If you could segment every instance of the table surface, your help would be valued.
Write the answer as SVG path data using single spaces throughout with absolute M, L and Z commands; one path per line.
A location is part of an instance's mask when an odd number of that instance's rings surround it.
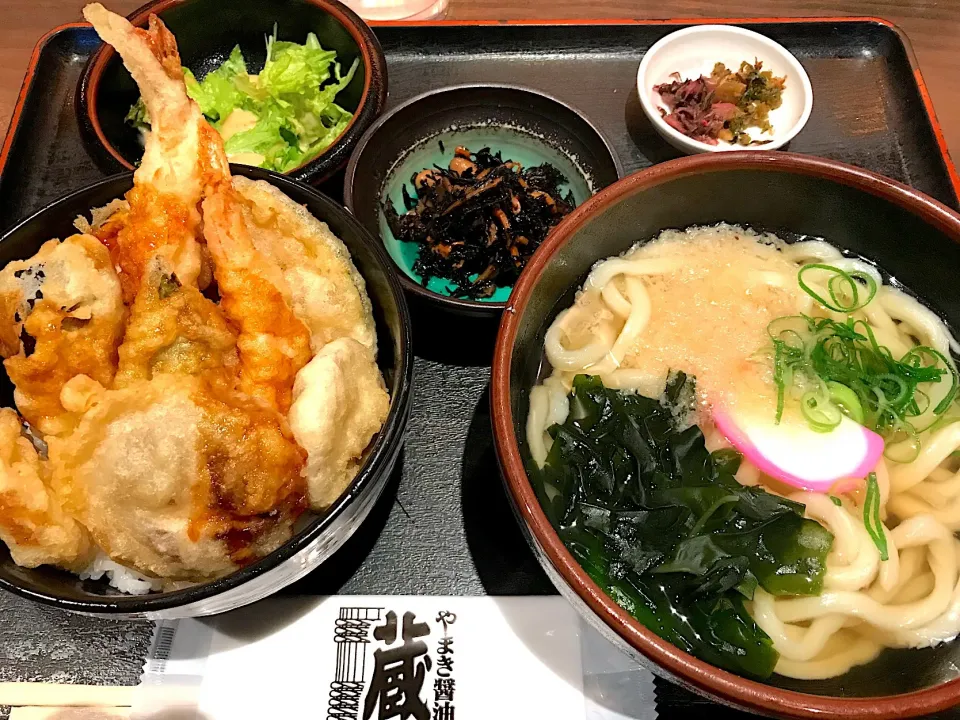
M 778 0 L 664 0 L 657 2 L 631 0 L 554 0 L 550 3 L 535 3 L 518 0 L 451 0 L 447 18 L 466 21 L 480 19 L 623 18 L 746 17 L 855 15 L 882 17 L 897 24 L 910 37 L 950 148 L 960 159 L 960 74 L 955 70 L 960 63 L 960 0 L 833 0 L 794 0 L 788 4 Z M 53 612 L 4 594 L 0 599 L 0 617 L 16 617 L 16 622 L 0 622 L 0 681 L 30 679 L 66 682 L 100 682 L 104 676 L 117 683 L 134 683 L 150 633 L 149 625 L 84 623 L 67 614 Z M 42 35 L 56 25 L 79 20 L 83 0 L 1 0 L 0 5 L 0 130 L 6 130 L 33 46 Z M 127 14 L 145 0 L 103 0 L 110 8 Z M 483 383 L 478 381 L 469 400 L 477 402 Z M 22 634 L 23 628 L 43 628 L 51 632 Z M 50 673 L 51 660 L 61 670 Z M 6 717 L 5 709 L 0 707 L 0 717 Z
M 833 16 L 846 15 L 882 17 L 895 23 L 907 33 L 912 43 L 952 154 L 960 158 L 960 71 L 960 0 L 794 0 L 788 4 L 780 0 L 629 0 L 553 0 L 547 4 L 519 0 L 450 0 L 447 18 L 466 21 L 480 19 L 635 18 L 639 19 L 713 17 Z M 79 20 L 84 0 L 3 0 L 0 4 L 0 127 L 6 130 L 32 48 L 39 37 L 56 25 Z M 117 12 L 128 13 L 146 0 L 105 0 L 105 4 Z

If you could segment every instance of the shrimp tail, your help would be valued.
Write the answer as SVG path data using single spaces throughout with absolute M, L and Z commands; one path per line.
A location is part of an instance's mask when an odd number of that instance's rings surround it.
M 150 14 L 148 21 L 148 28 L 146 32 L 137 28 L 136 32 L 145 36 L 151 50 L 171 79 L 177 81 L 182 81 L 183 73 L 179 52 L 174 35 L 155 14 Z
M 206 121 L 197 105 L 187 94 L 175 38 L 159 18 L 151 14 L 148 29 L 136 28 L 125 18 L 109 11 L 97 2 L 84 7 L 83 14 L 103 40 L 114 47 L 139 88 L 150 118 L 151 130 L 146 139 L 144 155 L 135 177 L 135 183 L 151 186 L 159 192 L 167 192 L 198 202 L 208 185 L 216 185 L 229 176 L 229 166 L 220 137 Z
M 85 7 L 83 12 L 103 40 L 114 47 L 139 87 L 150 121 L 141 162 L 134 175 L 134 188 L 127 196 L 129 210 L 118 217 L 108 245 L 121 276 L 125 302 L 130 303 L 139 291 L 146 268 L 154 257 L 162 256 L 181 282 L 201 287 L 209 276 L 199 242 L 202 238 L 199 204 L 203 198 L 231 179 L 221 136 L 207 121 L 197 104 L 188 96 L 175 38 L 161 20 L 151 14 L 148 29 L 136 28 L 126 19 L 95 3 Z

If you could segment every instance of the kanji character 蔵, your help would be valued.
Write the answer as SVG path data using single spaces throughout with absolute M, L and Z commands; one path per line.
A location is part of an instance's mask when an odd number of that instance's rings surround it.
M 425 623 L 416 623 L 414 613 L 404 612 L 402 628 L 402 644 L 394 645 L 397 640 L 397 616 L 392 610 L 386 615 L 385 624 L 374 629 L 374 638 L 392 647 L 374 651 L 375 666 L 370 686 L 364 701 L 363 720 L 368 720 L 372 717 L 374 709 L 378 708 L 377 720 L 387 720 L 391 718 L 429 720 L 430 712 L 420 695 L 427 671 L 432 667 L 425 643 L 416 639 L 430 634 L 429 626 Z

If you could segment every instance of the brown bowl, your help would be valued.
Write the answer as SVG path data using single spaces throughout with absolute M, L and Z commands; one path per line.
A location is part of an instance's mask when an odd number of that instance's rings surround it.
M 345 71 L 358 57 L 361 63 L 351 83 L 338 94 L 336 101 L 355 115 L 340 136 L 322 154 L 285 174 L 297 180 L 320 183 L 345 166 L 355 144 L 383 110 L 387 95 L 387 64 L 377 37 L 361 18 L 338 0 L 235 0 L 225 3 L 214 0 L 154 0 L 127 16 L 134 26 L 145 27 L 150 14 L 156 14 L 175 35 L 183 64 L 199 78 L 216 67 L 239 45 L 249 66 L 262 67 L 266 54 L 264 38 L 278 25 L 278 39 L 303 43 L 308 32 L 315 32 L 324 47 L 337 51 L 337 59 Z M 125 123 L 125 115 L 141 94 L 113 48 L 104 44 L 90 57 L 77 90 L 76 109 L 85 144 L 106 173 L 134 169 L 142 154 L 138 131 Z
M 960 261 L 960 214 L 913 189 L 861 169 L 820 158 L 777 152 L 751 152 L 693 156 L 663 163 L 619 181 L 580 206 L 551 233 L 523 272 L 503 314 L 493 364 L 491 399 L 496 450 L 508 490 L 531 546 L 553 583 L 602 634 L 655 673 L 717 701 L 754 712 L 786 718 L 906 718 L 936 712 L 960 703 L 960 641 L 925 650 L 887 650 L 875 661 L 829 681 L 797 681 L 774 676 L 767 682 L 748 680 L 700 661 L 649 631 L 601 590 L 565 548 L 540 506 L 524 467 L 529 458 L 523 428 L 528 408 L 528 393 L 542 372 L 544 333 L 560 309 L 567 308 L 595 261 L 626 251 L 637 240 L 651 239 L 664 229 L 728 222 L 795 237 L 802 234 L 823 237 L 843 249 L 870 258 L 927 301 L 953 329 L 960 327 L 960 293 L 952 291 Z

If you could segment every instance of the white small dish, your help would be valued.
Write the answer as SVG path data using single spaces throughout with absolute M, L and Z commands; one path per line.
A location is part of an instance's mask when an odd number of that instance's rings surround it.
M 644 112 L 659 134 L 674 147 L 687 154 L 744 150 L 771 150 L 780 148 L 794 138 L 807 122 L 813 107 L 813 92 L 809 77 L 795 56 L 779 44 L 756 32 L 732 25 L 699 25 L 680 30 L 663 37 L 647 51 L 640 65 L 637 78 L 638 94 Z M 696 78 L 702 75 L 709 76 L 715 64 L 720 61 L 733 71 L 744 61 L 752 62 L 756 59 L 762 61 L 764 70 L 771 70 L 775 76 L 787 76 L 780 107 L 770 112 L 773 133 L 760 132 L 755 128 L 748 132 L 757 140 L 770 140 L 765 144 L 745 146 L 719 141 L 717 145 L 709 145 L 686 136 L 666 123 L 660 110 L 668 111 L 653 86 L 673 80 L 672 73 L 678 73 L 682 79 Z

